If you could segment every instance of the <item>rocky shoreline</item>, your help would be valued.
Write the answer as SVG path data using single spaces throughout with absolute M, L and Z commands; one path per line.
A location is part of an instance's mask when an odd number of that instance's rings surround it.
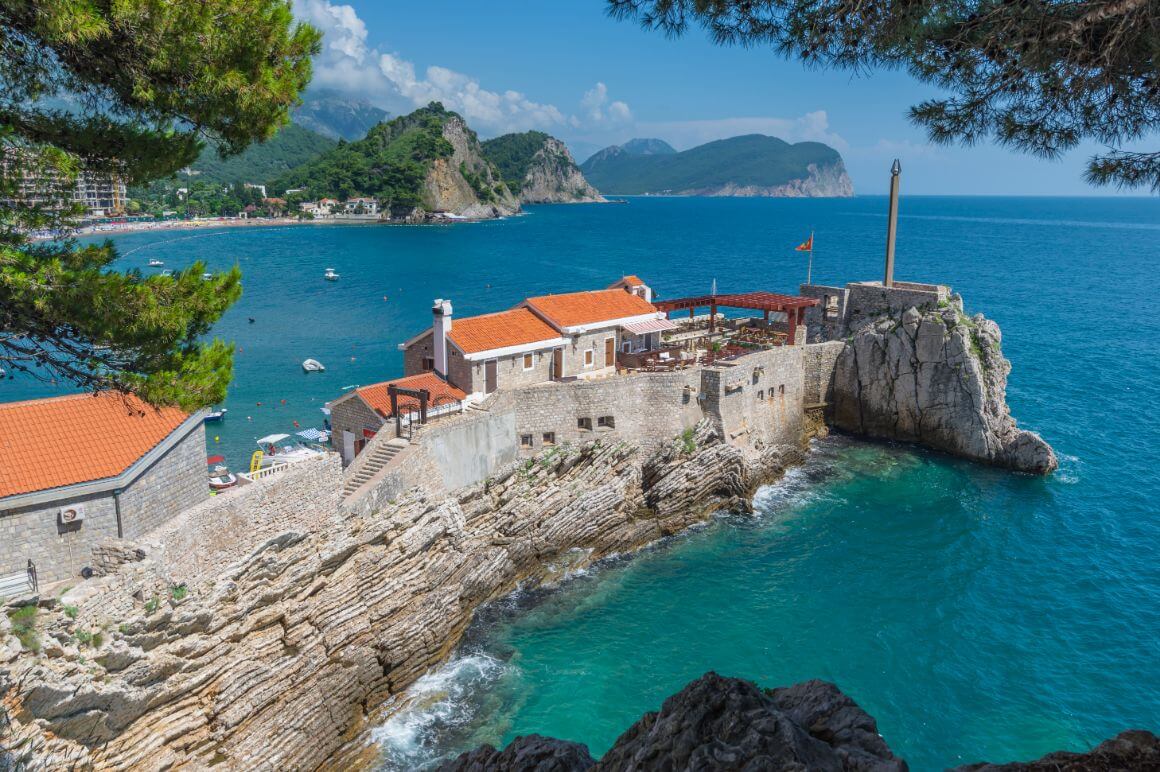
M 440 766 L 440 772 L 503 772 L 653 769 L 678 770 L 821 770 L 869 772 L 905 772 L 909 765 L 892 752 L 878 732 L 876 721 L 835 685 L 815 679 L 785 688 L 761 689 L 757 684 L 709 672 L 667 699 L 657 712 L 648 713 L 626 730 L 598 762 L 581 743 L 533 735 L 518 737 L 500 751 L 487 744 Z M 1101 770 L 1160 770 L 1160 738 L 1147 731 L 1129 730 L 1085 753 L 1057 752 L 1028 763 L 974 764 L 954 768 L 951 772 L 1041 772 Z

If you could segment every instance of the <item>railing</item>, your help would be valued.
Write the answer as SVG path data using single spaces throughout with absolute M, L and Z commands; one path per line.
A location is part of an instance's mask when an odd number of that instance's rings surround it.
M 0 575 L 0 598 L 17 598 L 29 593 L 39 593 L 39 587 L 36 566 L 30 558 L 25 570 L 5 575 Z
M 27 573 L 29 584 L 34 592 L 39 592 L 39 586 L 37 570 L 33 561 L 30 557 L 27 561 Z
M 255 481 L 261 479 L 274 475 L 289 468 L 290 464 L 286 463 L 274 464 L 270 466 L 261 468 L 253 472 L 240 473 L 239 476 L 251 481 Z

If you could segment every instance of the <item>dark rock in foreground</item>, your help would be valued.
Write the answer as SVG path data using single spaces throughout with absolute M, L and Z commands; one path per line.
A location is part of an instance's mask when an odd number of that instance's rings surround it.
M 599 762 L 594 762 L 584 745 L 535 735 L 516 738 L 502 753 L 487 744 L 440 767 L 446 771 L 479 772 L 580 772 L 584 770 L 839 770 L 863 772 L 905 772 L 908 764 L 894 755 L 878 733 L 875 720 L 834 685 L 817 679 L 789 687 L 763 691 L 752 683 L 710 672 L 665 701 L 659 712 L 646 714 L 622 735 Z M 1077 772 L 1089 770 L 1160 771 L 1160 739 L 1148 731 L 1127 731 L 1087 753 L 1054 752 L 1034 762 L 999 765 L 978 764 L 956 768 L 950 772 Z

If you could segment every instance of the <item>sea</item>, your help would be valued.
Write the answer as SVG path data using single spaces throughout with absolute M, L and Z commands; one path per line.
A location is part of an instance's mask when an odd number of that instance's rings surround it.
M 461 648 L 447 664 L 422 678 L 373 730 L 382 769 L 420 769 L 484 742 L 498 745 L 532 732 L 583 742 L 599 757 L 632 722 L 709 669 L 771 687 L 817 677 L 834 682 L 876 718 L 883 738 L 917 771 L 973 762 L 1030 759 L 1057 749 L 1083 750 L 1127 728 L 1160 729 L 1160 313 L 1154 294 L 1160 274 L 1160 198 L 903 197 L 900 209 L 896 277 L 949 284 L 962 295 L 969 313 L 983 312 L 1002 326 L 1004 354 L 1012 361 L 1007 400 L 1020 425 L 1040 433 L 1056 448 L 1061 468 L 1046 480 L 988 468 L 917 448 L 834 435 L 816 442 L 807 462 L 757 494 L 753 517 L 723 511 L 706 525 L 629 556 L 613 558 L 549 588 L 526 589 L 482 609 Z M 639 274 L 662 297 L 754 290 L 792 292 L 806 279 L 835 284 L 881 277 L 888 201 L 868 196 L 837 200 L 632 198 L 625 205 L 530 206 L 525 215 L 494 222 L 418 227 L 322 225 L 135 233 L 117 236 L 118 268 L 142 269 L 155 257 L 174 270 L 202 260 L 211 270 L 242 267 L 245 294 L 213 330 L 238 348 L 223 422 L 208 425 L 207 450 L 243 468 L 258 436 L 322 426 L 324 405 L 351 388 L 401 374 L 399 344 L 428 326 L 433 298 L 450 298 L 459 317 L 509 307 L 528 295 L 603 287 L 625 274 Z M 0 401 L 56 394 L 65 387 L 26 380 L 0 381 Z M 815 233 L 813 263 L 792 248 Z M 303 373 L 300 362 L 309 356 L 324 362 L 324 373 Z M 321 279 L 326 267 L 341 273 L 338 283 Z

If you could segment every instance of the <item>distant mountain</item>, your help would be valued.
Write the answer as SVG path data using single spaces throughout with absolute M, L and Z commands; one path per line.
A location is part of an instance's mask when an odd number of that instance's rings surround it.
M 434 102 L 414 112 L 374 126 L 363 139 L 353 142 L 341 142 L 323 155 L 278 177 L 271 185 L 272 192 L 302 187 L 309 196 L 343 199 L 359 196 L 375 197 L 391 220 L 420 222 L 432 219 L 432 213 L 447 212 L 475 219 L 495 217 L 518 212 L 519 204 L 493 165 L 484 158 L 478 138 L 459 115 Z
M 219 158 L 215 147 L 206 147 L 190 169 L 191 175 L 202 181 L 229 184 L 239 182 L 264 183 L 325 153 L 336 145 L 336 141 L 320 135 L 302 126 L 292 124 L 283 128 L 271 139 L 263 143 L 252 145 L 239 155 L 224 159 Z
M 331 92 L 321 91 L 306 94 L 302 105 L 295 109 L 292 115 L 293 122 L 332 140 L 344 139 L 350 141 L 362 139 L 370 129 L 388 117 L 387 112 L 365 101 L 343 97 Z
M 495 165 L 510 190 L 517 195 L 522 203 L 570 203 L 604 201 L 598 191 L 587 182 L 564 143 L 544 132 L 531 131 L 504 135 L 482 142 L 484 156 Z
M 753 134 L 712 142 L 678 153 L 661 140 L 637 140 L 600 151 L 579 167 L 587 179 L 600 190 L 610 193 L 723 196 L 828 197 L 853 196 L 853 188 L 840 154 L 829 146 L 816 142 L 788 143 L 773 137 Z M 652 148 L 650 153 L 641 152 L 641 148 Z

